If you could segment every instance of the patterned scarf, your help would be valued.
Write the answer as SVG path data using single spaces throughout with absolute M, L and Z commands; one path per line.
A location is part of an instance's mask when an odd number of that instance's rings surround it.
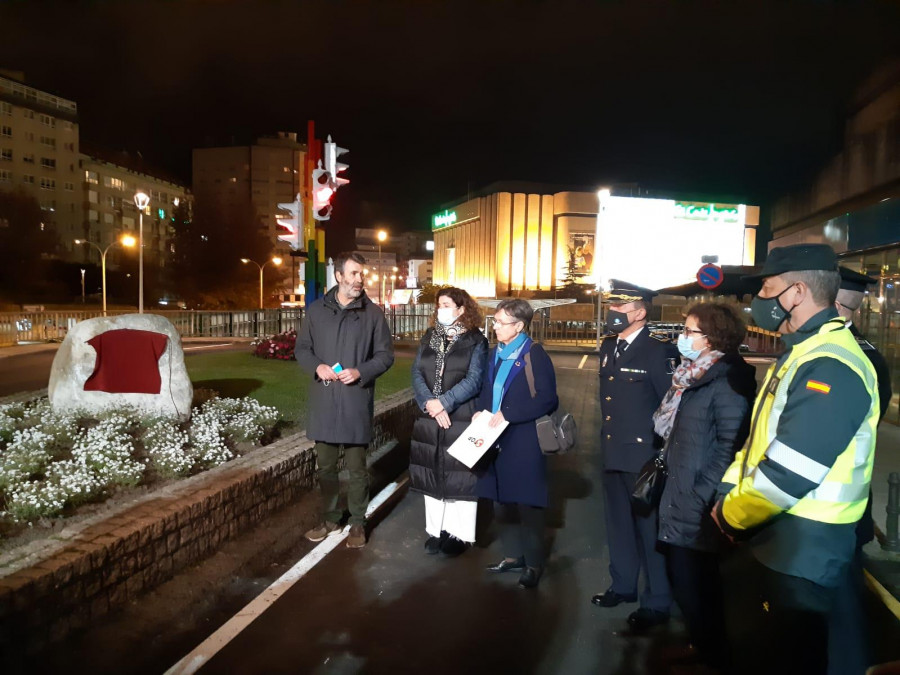
M 667 440 L 672 430 L 684 390 L 702 378 L 711 366 L 719 360 L 723 353 L 715 350 L 711 350 L 693 361 L 682 357 L 682 361 L 673 374 L 673 380 L 672 385 L 664 397 L 659 407 L 653 415 L 654 427 L 657 434 Z
M 432 392 L 436 397 L 443 393 L 442 386 L 442 380 L 444 369 L 444 361 L 446 354 L 458 338 L 468 330 L 457 323 L 447 326 L 436 322 L 430 340 L 429 345 L 434 351 L 436 355 L 435 372 L 435 377 Z

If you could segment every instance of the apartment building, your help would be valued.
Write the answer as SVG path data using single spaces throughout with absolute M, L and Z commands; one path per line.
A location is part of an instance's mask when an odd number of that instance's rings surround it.
M 24 84 L 24 76 L 4 72 L 5 76 L 0 76 L 0 191 L 22 189 L 38 201 L 44 213 L 44 225 L 56 231 L 62 241 L 78 236 L 82 219 L 82 201 L 79 162 L 79 130 L 77 106 L 75 102 L 37 89 Z
M 82 178 L 80 186 L 83 203 L 83 219 L 80 232 L 63 243 L 68 251 L 78 248 L 73 257 L 78 260 L 98 261 L 99 255 L 93 247 L 74 245 L 74 238 L 87 239 L 104 249 L 126 233 L 138 236 L 141 218 L 134 201 L 134 194 L 144 192 L 151 199 L 143 214 L 144 257 L 146 261 L 166 267 L 172 251 L 174 209 L 191 195 L 185 186 L 97 157 L 80 155 Z M 122 255 L 134 255 L 113 247 L 108 253 L 108 263 L 114 267 Z

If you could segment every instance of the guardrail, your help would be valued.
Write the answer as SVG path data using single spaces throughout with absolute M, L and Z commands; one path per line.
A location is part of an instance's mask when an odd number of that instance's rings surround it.
M 299 308 L 248 310 L 226 312 L 165 310 L 152 312 L 170 320 L 183 337 L 263 337 L 286 331 L 297 326 L 302 313 Z M 65 310 L 61 311 L 26 312 L 0 312 L 0 342 L 4 335 L 15 336 L 11 343 L 62 340 L 70 328 L 82 320 L 103 316 L 101 311 L 80 311 Z M 108 311 L 107 316 L 127 314 L 134 311 Z

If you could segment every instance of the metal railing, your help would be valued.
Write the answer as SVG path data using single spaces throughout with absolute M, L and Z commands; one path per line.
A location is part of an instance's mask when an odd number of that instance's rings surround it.
M 163 316 L 171 321 L 182 337 L 237 337 L 248 338 L 263 337 L 286 331 L 297 326 L 302 313 L 298 307 L 281 309 L 247 310 L 226 312 L 216 311 L 191 311 L 167 310 L 147 312 Z M 26 312 L 0 312 L 0 334 L 8 337 L 14 335 L 17 342 L 32 342 L 62 340 L 70 329 L 82 320 L 103 316 L 101 311 L 64 310 L 60 311 Z M 128 311 L 109 311 L 106 315 L 111 316 L 133 313 Z

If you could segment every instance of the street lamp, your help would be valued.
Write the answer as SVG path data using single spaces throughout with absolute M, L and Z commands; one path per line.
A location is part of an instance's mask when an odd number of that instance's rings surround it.
M 271 259 L 266 261 L 261 265 L 250 259 L 246 258 L 240 258 L 241 262 L 245 264 L 253 262 L 259 269 L 259 309 L 264 309 L 263 300 L 263 270 L 266 265 L 270 263 L 270 262 L 276 266 L 282 265 L 282 258 L 276 256 Z
M 102 284 L 102 312 L 105 317 L 107 313 L 106 271 L 106 256 L 109 249 L 113 246 L 118 243 L 126 247 L 133 247 L 136 243 L 135 237 L 129 235 L 125 235 L 118 240 L 111 243 L 103 250 L 98 244 L 87 240 L 77 239 L 73 240 L 76 245 L 88 244 L 97 249 L 101 256 Z M 84 298 L 84 270 L 82 270 L 82 294 Z
M 134 196 L 134 202 L 139 212 L 139 238 L 138 242 L 139 250 L 139 313 L 143 314 L 143 302 L 144 298 L 143 287 L 143 214 L 145 209 L 149 206 L 150 200 L 149 196 L 142 192 L 137 192 Z
M 388 234 L 383 230 L 379 230 L 377 233 L 379 261 L 378 262 L 378 270 L 379 274 L 382 278 L 379 295 L 379 302 L 383 307 L 384 303 L 383 297 L 384 295 L 384 276 L 382 272 L 382 243 L 387 240 Z

